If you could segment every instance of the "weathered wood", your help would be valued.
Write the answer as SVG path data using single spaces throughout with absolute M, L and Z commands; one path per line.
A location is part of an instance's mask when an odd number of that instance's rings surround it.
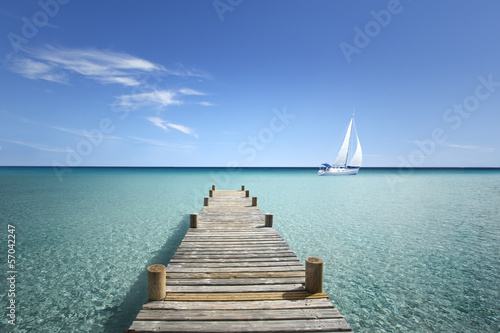
M 265 292 L 294 292 L 304 291 L 303 282 L 302 283 L 290 284 L 277 284 L 233 285 L 178 285 L 166 286 L 167 295 L 171 293 L 235 293 L 240 292 L 249 293 L 258 291 Z
M 164 265 L 156 264 L 157 265 L 152 265 L 148 267 L 147 272 L 147 296 L 148 300 L 160 300 L 164 298 L 166 294 L 166 268 Z
M 167 301 L 253 301 L 276 300 L 298 300 L 315 299 L 328 298 L 327 293 L 309 293 L 303 290 L 303 291 L 270 292 L 247 292 L 213 293 L 176 293 L 172 292 L 168 294 L 165 299 Z
M 323 288 L 323 260 L 319 258 L 313 257 L 307 257 L 306 260 L 306 268 L 305 283 L 305 287 L 308 292 L 315 293 L 321 293 Z
M 333 319 L 291 320 L 264 320 L 242 321 L 175 321 L 171 322 L 161 321 L 135 321 L 130 328 L 140 332 L 207 332 L 216 333 L 221 332 L 225 333 L 238 332 L 316 332 L 341 331 L 347 332 L 351 329 L 344 318 Z
M 144 309 L 159 310 L 165 309 L 166 310 L 204 310 L 208 309 L 213 310 L 253 310 L 284 309 L 302 309 L 329 308 L 334 309 L 334 306 L 328 298 L 312 298 L 308 299 L 299 299 L 293 300 L 289 299 L 285 300 L 257 300 L 235 301 L 155 301 L 144 304 L 142 308 Z
M 148 301 L 128 330 L 138 332 L 330 332 L 337 331 L 350 332 L 350 328 L 345 319 L 333 305 L 326 294 L 320 289 L 311 288 L 307 270 L 273 226 L 273 214 L 264 215 L 257 205 L 257 197 L 250 198 L 249 193 L 243 184 L 241 191 L 216 191 L 213 184 L 208 197 L 204 197 L 204 206 L 198 214 L 191 214 L 189 229 L 163 274 L 163 290 L 160 301 Z
M 192 213 L 190 216 L 190 227 L 193 228 L 198 228 L 198 214 L 196 213 Z
M 265 216 L 265 227 L 273 227 L 273 214 L 267 213 Z
M 166 310 L 141 310 L 136 320 L 148 321 L 153 320 L 184 321 L 182 320 L 206 321 L 215 320 L 219 321 L 232 320 L 276 320 L 299 319 L 343 318 L 338 311 L 332 308 L 317 308 L 313 309 L 307 308 L 302 308 L 298 309 L 270 309 L 262 310 L 258 309 L 252 310 L 186 310 L 182 311 Z

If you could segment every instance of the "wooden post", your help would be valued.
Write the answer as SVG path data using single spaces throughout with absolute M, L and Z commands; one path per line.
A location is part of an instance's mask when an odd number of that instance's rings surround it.
M 216 189 L 216 185 L 212 185 L 212 190 L 215 191 Z
M 257 197 L 252 197 L 252 206 L 257 206 Z
M 241 187 L 241 191 L 245 191 L 245 185 L 242 185 Z
M 198 214 L 196 213 L 192 213 L 190 216 L 190 228 L 197 228 L 198 226 Z
M 306 260 L 305 285 L 306 292 L 313 293 L 322 293 L 323 281 L 323 260 L 319 258 L 313 257 L 307 257 Z
M 213 197 L 213 194 L 214 190 L 209 190 L 209 197 Z
M 248 190 L 246 190 L 245 195 L 247 197 L 249 197 L 250 191 Z
M 204 197 L 204 206 L 209 206 L 209 198 L 208 197 Z
M 158 265 L 152 265 L 147 268 L 147 283 L 148 281 L 147 290 L 147 295 L 148 301 L 156 301 L 164 299 L 166 295 L 166 267 L 163 265 L 156 264 Z
M 265 218 L 265 227 L 273 227 L 273 214 L 269 213 L 266 213 Z

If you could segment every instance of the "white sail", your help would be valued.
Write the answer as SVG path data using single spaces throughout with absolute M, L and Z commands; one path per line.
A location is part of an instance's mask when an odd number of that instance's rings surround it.
M 333 165 L 341 165 L 345 166 L 347 163 L 347 158 L 349 147 L 351 133 L 352 129 L 353 119 L 352 117 L 349 126 L 341 148 L 334 162 L 333 161 Z
M 362 151 L 357 133 L 356 134 L 357 144 L 355 153 L 354 154 L 349 164 L 349 166 L 354 167 L 360 167 L 362 163 Z

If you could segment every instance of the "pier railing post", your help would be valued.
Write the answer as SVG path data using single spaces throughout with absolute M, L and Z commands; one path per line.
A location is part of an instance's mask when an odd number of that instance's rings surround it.
M 216 189 L 216 185 L 212 185 L 212 190 L 215 191 Z
M 265 218 L 265 227 L 273 227 L 273 214 L 269 213 L 266 213 Z
M 242 185 L 241 187 L 241 191 L 245 191 L 245 185 Z
M 208 197 L 204 197 L 204 206 L 209 206 L 209 198 Z
M 306 260 L 305 283 L 305 288 L 307 292 L 312 293 L 322 293 L 323 283 L 323 260 L 319 258 L 313 257 L 307 257 Z
M 154 301 L 163 300 L 166 295 L 166 266 L 158 264 L 156 265 L 152 265 L 147 268 L 147 295 L 148 301 Z
M 209 197 L 213 197 L 214 190 L 209 190 Z
M 197 228 L 198 226 L 198 214 L 196 213 L 192 213 L 190 216 L 190 228 Z
M 257 197 L 252 197 L 252 206 L 257 206 Z
M 245 197 L 249 197 L 250 193 L 249 189 L 248 191 L 247 189 L 245 192 Z

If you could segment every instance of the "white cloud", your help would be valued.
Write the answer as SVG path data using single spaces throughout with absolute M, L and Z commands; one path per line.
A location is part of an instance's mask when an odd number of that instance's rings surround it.
M 449 147 L 454 148 L 463 149 L 476 150 L 484 152 L 493 152 L 497 149 L 491 147 L 487 147 L 474 145 L 462 145 L 451 143 L 442 143 L 441 146 Z
M 40 143 L 33 143 L 20 141 L 12 140 L 5 140 L 7 141 L 16 144 L 24 146 L 43 151 L 53 152 L 60 153 L 66 153 L 71 152 L 74 150 L 68 148 L 62 149 L 63 148 L 50 147 Z
M 176 92 L 171 90 L 155 90 L 150 92 L 134 94 L 126 95 L 122 95 L 115 98 L 118 100 L 118 106 L 127 107 L 131 109 L 135 109 L 151 105 L 156 106 L 162 108 L 166 107 L 170 105 L 179 105 L 184 103 L 176 98 Z
M 184 77 L 210 77 L 205 73 L 200 71 L 187 69 L 178 64 L 175 70 L 167 69 L 161 65 L 124 53 L 115 52 L 107 50 L 85 49 L 73 49 L 49 46 L 43 48 L 35 49 L 24 49 L 26 55 L 12 59 L 11 70 L 30 79 L 39 79 L 68 84 L 69 74 L 79 74 L 85 77 L 93 79 L 105 84 L 115 83 L 125 86 L 137 86 L 141 84 L 141 77 L 153 73 L 159 76 L 173 75 Z M 186 88 L 186 94 L 202 94 L 191 89 Z
M 54 126 L 47 126 L 50 127 L 50 128 L 69 133 L 88 138 L 98 139 L 94 137 L 96 133 L 91 130 L 91 131 L 79 129 L 66 128 L 62 127 Z M 102 136 L 102 139 L 113 140 L 118 140 L 121 138 L 120 137 L 102 134 L 99 130 L 98 134 Z
M 68 81 L 68 76 L 63 72 L 59 72 L 55 70 L 53 66 L 45 63 L 40 62 L 25 58 L 19 58 L 14 60 L 12 65 L 11 70 L 26 77 L 30 79 L 42 79 L 48 81 L 56 82 L 66 84 Z
M 162 119 L 158 117 L 147 117 L 149 118 L 145 118 L 148 120 L 156 126 L 159 127 L 168 132 L 170 127 L 171 128 L 172 128 L 188 135 L 194 136 L 194 137 L 198 138 L 198 135 L 194 133 L 194 130 L 186 126 L 178 124 L 171 123 Z
M 193 147 L 195 146 L 172 143 L 163 140 L 134 137 L 129 137 L 134 140 L 147 143 L 156 146 L 170 148 L 171 148 L 192 149 L 196 147 Z
M 201 102 L 200 101 L 199 105 L 206 106 L 214 106 L 215 104 L 205 101 Z
M 178 90 L 178 93 L 186 95 L 197 95 L 202 96 L 206 95 L 205 93 L 197 91 L 193 89 L 187 88 L 183 88 Z

